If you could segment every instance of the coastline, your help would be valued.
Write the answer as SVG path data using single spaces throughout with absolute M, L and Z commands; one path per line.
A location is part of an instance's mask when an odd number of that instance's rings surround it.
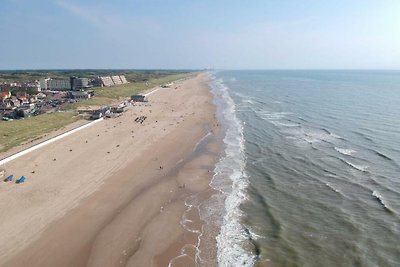
M 215 137 L 220 130 L 215 117 L 215 107 L 212 103 L 212 95 L 207 84 L 209 78 L 203 73 L 197 77 L 176 83 L 177 89 L 160 89 L 149 96 L 151 102 L 133 107 L 121 117 L 104 121 L 72 135 L 6 164 L 7 169 L 29 174 L 27 183 L 20 185 L 10 185 L 0 196 L 0 213 L 5 220 L 0 223 L 0 243 L 4 248 L 0 255 L 0 261 L 5 266 L 91 266 L 167 266 L 173 258 L 176 264 L 194 264 L 193 260 L 200 230 L 203 225 L 195 209 L 189 209 L 185 202 L 189 196 L 207 194 L 214 166 L 220 155 L 221 142 Z M 137 116 L 148 116 L 143 125 L 133 121 Z M 182 222 L 183 213 L 187 220 Z

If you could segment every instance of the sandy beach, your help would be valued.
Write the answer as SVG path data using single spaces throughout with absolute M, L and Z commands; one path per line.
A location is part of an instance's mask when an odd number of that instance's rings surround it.
M 219 127 L 215 117 L 215 109 L 208 86 L 208 75 L 203 73 L 189 79 L 177 82 L 170 88 L 160 89 L 148 96 L 149 103 L 138 103 L 119 117 L 104 120 L 80 131 L 14 160 L 2 166 L 16 177 L 24 175 L 28 178 L 24 184 L 0 183 L 0 266 L 169 266 L 194 266 L 196 248 L 203 223 L 197 211 L 184 203 L 189 196 L 207 197 L 210 191 L 209 183 L 213 173 L 214 165 L 220 156 Z M 215 265 L 215 244 L 208 244 L 209 254 L 208 265 Z M 136 117 L 146 116 L 144 123 L 136 122 Z

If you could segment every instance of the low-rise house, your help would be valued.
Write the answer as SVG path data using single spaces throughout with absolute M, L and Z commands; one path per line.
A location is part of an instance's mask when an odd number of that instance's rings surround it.
M 43 99 L 47 97 L 46 94 L 40 92 L 40 94 L 39 92 L 36 96 L 37 99 Z
M 4 91 L 0 92 L 0 109 L 3 110 L 12 109 L 11 104 L 9 100 L 11 96 L 11 95 L 10 91 Z
M 30 102 L 28 97 L 24 96 L 21 96 L 17 98 L 20 102 L 20 104 L 21 106 L 25 104 L 29 104 Z
M 26 97 L 28 96 L 26 91 L 16 90 L 18 91 L 14 91 L 13 94 L 14 95 L 18 98 L 22 97 Z
M 5 100 L 0 100 L 0 110 L 5 110 L 12 109 L 12 107 L 10 99 L 3 99 Z
M 36 95 L 33 95 L 29 96 L 29 102 L 31 103 L 33 103 L 37 102 L 38 99 Z
M 21 108 L 17 108 L 15 111 L 16 117 L 19 118 L 23 118 L 30 117 L 32 114 L 31 115 L 30 110 L 23 109 Z
M 111 112 L 110 107 L 103 107 L 99 109 L 95 111 L 94 111 L 90 117 L 91 119 L 95 120 L 101 118 L 110 114 Z
M 131 98 L 132 101 L 137 102 L 147 102 L 147 101 L 144 95 L 132 95 Z
M 34 109 L 35 108 L 35 104 L 33 103 L 26 103 L 22 104 L 19 108 L 23 110 L 27 110 L 29 111 Z
M 11 104 L 13 108 L 16 108 L 20 106 L 21 104 L 19 100 L 16 98 L 18 97 L 12 96 L 10 99 Z
M 0 100 L 4 100 L 11 97 L 11 92 L 9 91 L 0 91 Z
M 115 107 L 111 107 L 111 112 L 114 113 L 121 113 L 125 111 L 127 109 L 124 107 L 119 106 Z
M 72 91 L 71 93 L 70 91 L 68 95 L 69 97 L 70 98 L 79 100 L 84 99 L 90 99 L 91 97 L 91 93 L 90 93 L 86 91 Z

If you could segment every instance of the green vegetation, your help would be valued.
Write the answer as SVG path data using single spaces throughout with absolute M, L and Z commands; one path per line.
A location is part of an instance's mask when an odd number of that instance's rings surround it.
M 76 112 L 55 112 L 57 113 L 46 114 L 21 120 L 17 120 L 8 122 L 0 122 L 0 152 L 6 151 L 13 147 L 24 143 L 30 140 L 33 140 L 45 134 L 59 129 L 80 119 Z
M 62 109 L 66 110 L 71 109 L 76 109 L 80 107 L 97 106 L 104 106 L 108 105 L 122 97 L 123 98 L 129 97 L 132 95 L 137 94 L 146 90 L 154 87 L 160 85 L 172 82 L 189 76 L 190 74 L 184 73 L 186 74 L 178 74 L 170 75 L 163 77 L 159 78 L 151 79 L 145 82 L 134 82 L 127 84 L 117 86 L 109 87 L 102 87 L 94 88 L 94 97 L 90 99 L 77 102 L 72 104 L 67 105 Z
M 171 75 L 186 73 L 191 71 L 179 70 L 126 70 L 122 69 L 118 70 L 109 70 L 103 69 L 105 70 L 12 70 L 0 71 L 0 81 L 5 81 L 26 82 L 30 81 L 39 80 L 43 78 L 50 77 L 54 79 L 67 79 L 72 76 L 82 77 L 89 78 L 94 78 L 100 76 L 125 75 L 128 81 L 133 82 L 140 82 L 148 80 L 155 79 Z
M 63 108 L 63 110 L 75 110 L 81 107 L 100 106 L 98 107 L 110 105 L 113 101 L 111 98 L 103 97 L 93 97 L 93 98 L 85 100 L 80 101 L 75 103 L 65 105 Z
M 95 96 L 101 97 L 105 97 L 113 99 L 117 99 L 120 97 L 128 97 L 134 94 L 137 94 L 144 90 L 149 89 L 158 85 L 165 84 L 188 76 L 188 74 L 177 74 L 171 75 L 165 77 L 152 79 L 148 80 L 146 86 L 146 82 L 136 82 L 128 84 L 117 86 L 111 87 L 95 88 Z

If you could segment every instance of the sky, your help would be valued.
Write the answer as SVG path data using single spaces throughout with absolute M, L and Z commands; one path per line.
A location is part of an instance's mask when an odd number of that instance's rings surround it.
M 400 0 L 394 0 L 198 0 L 0 0 L 0 69 L 98 69 L 200 69 L 204 68 L 229 69 L 400 69 Z

